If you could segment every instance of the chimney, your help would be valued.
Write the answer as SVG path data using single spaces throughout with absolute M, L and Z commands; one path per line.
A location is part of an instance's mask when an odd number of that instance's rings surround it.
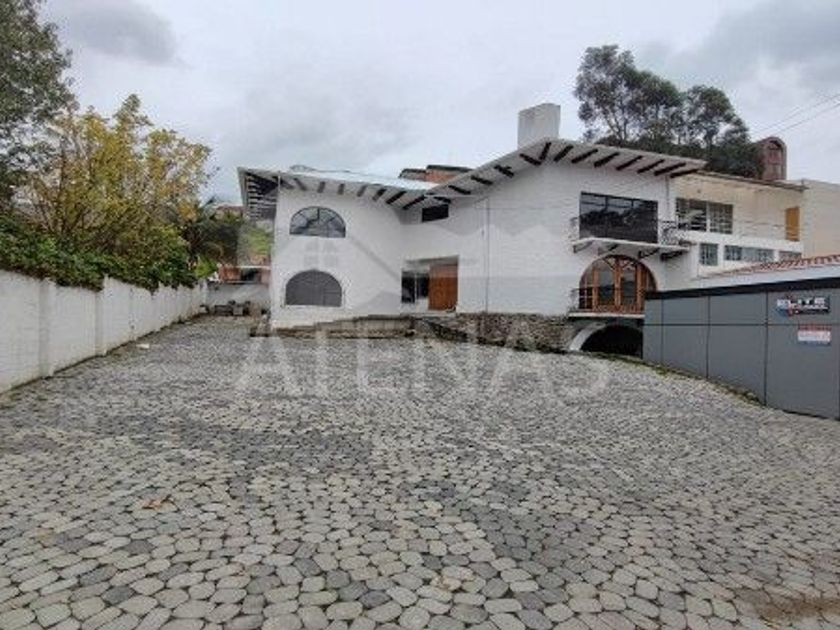
M 552 103 L 545 103 L 519 111 L 518 130 L 518 148 L 522 147 L 544 138 L 554 139 L 559 137 L 560 123 L 560 106 Z
M 787 149 L 785 144 L 779 137 L 771 136 L 758 141 L 759 152 L 760 150 L 762 172 L 760 178 L 765 181 L 775 181 L 787 179 Z

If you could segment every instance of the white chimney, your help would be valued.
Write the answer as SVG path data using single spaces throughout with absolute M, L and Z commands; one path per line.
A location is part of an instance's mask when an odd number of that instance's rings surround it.
M 518 148 L 522 147 L 544 138 L 554 139 L 559 138 L 560 124 L 560 106 L 552 103 L 544 103 L 519 111 L 518 130 Z

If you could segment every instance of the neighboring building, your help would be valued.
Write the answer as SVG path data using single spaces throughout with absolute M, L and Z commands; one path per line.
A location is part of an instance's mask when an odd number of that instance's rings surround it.
M 691 278 L 770 261 L 800 258 L 805 251 L 800 223 L 801 208 L 804 204 L 804 186 L 790 183 L 762 181 L 712 173 L 696 173 L 676 181 L 676 213 L 682 239 L 693 244 L 688 257 L 688 264 L 681 267 L 684 275 L 678 284 L 687 283 Z
M 429 165 L 424 168 L 406 168 L 401 171 L 399 177 L 403 179 L 408 179 L 428 182 L 439 183 L 445 182 L 471 170 L 469 167 L 445 165 Z
M 231 305 L 245 305 L 250 304 L 261 310 L 268 310 L 270 303 L 269 290 L 271 275 L 271 257 L 265 254 L 249 250 L 248 235 L 243 233 L 240 238 L 237 264 L 218 263 L 216 275 L 209 284 L 208 305 L 212 311 L 231 310 Z M 231 217 L 241 217 L 248 219 L 243 206 L 233 205 L 218 205 L 213 210 L 213 215 L 218 218 Z M 265 224 L 261 226 L 255 225 L 248 226 L 252 231 L 260 229 L 270 231 L 274 226 Z
M 819 181 L 808 179 L 802 179 L 797 182 L 804 187 L 802 209 L 804 255 L 809 257 L 818 256 L 824 256 L 840 252 L 840 184 Z
M 704 174 L 701 160 L 560 139 L 558 106 L 546 104 L 520 112 L 518 149 L 476 168 L 437 166 L 404 170 L 399 178 L 296 167 L 286 170 L 239 168 L 243 200 L 252 219 L 273 219 L 275 238 L 272 258 L 271 325 L 284 328 L 367 315 L 456 313 L 514 316 L 526 314 L 568 323 L 569 330 L 561 345 L 579 348 L 590 335 L 616 323 L 637 331 L 643 313 L 645 291 L 683 288 L 696 276 L 758 261 L 801 256 L 804 247 L 797 235 L 784 229 L 787 208 L 803 207 L 803 186 Z M 718 264 L 712 264 L 715 245 Z

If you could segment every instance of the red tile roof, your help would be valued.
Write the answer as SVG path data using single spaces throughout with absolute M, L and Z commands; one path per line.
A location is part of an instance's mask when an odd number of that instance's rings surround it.
M 740 275 L 748 273 L 761 273 L 765 272 L 794 270 L 836 265 L 840 265 L 840 254 L 827 255 L 796 259 L 761 263 L 755 265 L 729 270 L 716 274 L 711 275 L 719 276 Z

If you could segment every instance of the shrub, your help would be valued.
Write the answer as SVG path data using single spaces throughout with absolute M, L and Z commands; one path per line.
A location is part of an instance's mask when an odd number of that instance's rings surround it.
M 146 248 L 135 257 L 129 258 L 96 251 L 86 250 L 58 241 L 24 219 L 0 210 L 0 268 L 40 278 L 50 278 L 60 285 L 82 287 L 100 291 L 103 285 L 103 278 L 107 276 L 154 291 L 161 285 L 175 287 L 182 285 L 194 286 L 196 278 L 190 267 L 186 244 L 173 229 L 165 227 L 151 227 L 146 240 Z

